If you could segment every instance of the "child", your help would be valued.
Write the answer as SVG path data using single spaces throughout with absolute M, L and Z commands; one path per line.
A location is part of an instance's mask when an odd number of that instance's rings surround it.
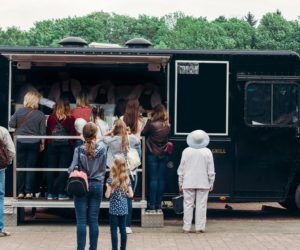
M 203 233 L 205 230 L 206 220 L 206 216 L 208 193 L 213 190 L 213 186 L 215 178 L 214 162 L 212 152 L 206 147 L 209 143 L 209 137 L 206 132 L 200 130 L 196 130 L 187 135 L 187 140 L 188 148 L 184 149 L 179 167 L 177 172 L 178 176 L 179 190 L 183 191 L 184 201 L 184 219 L 183 232 L 187 233 L 191 230 L 193 215 L 193 209 L 196 208 L 195 217 L 195 225 L 196 233 Z
M 120 155 L 116 155 L 114 159 L 113 163 L 111 167 L 110 176 L 107 181 L 106 185 L 107 189 L 105 195 L 106 198 L 110 198 L 109 215 L 110 213 L 110 226 L 111 232 L 112 250 L 118 250 L 118 237 L 117 233 L 118 225 L 120 230 L 121 238 L 121 245 L 120 249 L 125 250 L 126 248 L 127 237 L 126 230 L 126 216 L 128 215 L 128 211 L 127 198 L 133 198 L 133 192 L 128 174 L 128 170 L 127 168 L 125 159 Z

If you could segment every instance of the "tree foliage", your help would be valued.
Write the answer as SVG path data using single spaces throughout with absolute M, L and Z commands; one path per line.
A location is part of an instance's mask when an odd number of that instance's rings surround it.
M 127 40 L 137 37 L 142 37 L 151 41 L 155 48 L 206 49 L 288 49 L 300 52 L 300 20 L 289 21 L 284 18 L 281 12 L 278 10 L 273 13 L 268 13 L 263 16 L 259 23 L 253 14 L 249 12 L 243 19 L 219 17 L 217 19 L 210 21 L 203 17 L 194 17 L 186 15 L 181 12 L 177 12 L 160 17 L 141 15 L 136 18 L 114 13 L 96 12 L 80 17 L 70 17 L 58 19 L 53 19 L 36 22 L 30 30 L 24 31 L 16 27 L 11 27 L 5 30 L 0 29 L 0 45 L 17 46 L 45 46 L 56 47 L 58 42 L 63 38 L 69 36 L 80 36 L 88 42 L 116 43 L 124 46 Z

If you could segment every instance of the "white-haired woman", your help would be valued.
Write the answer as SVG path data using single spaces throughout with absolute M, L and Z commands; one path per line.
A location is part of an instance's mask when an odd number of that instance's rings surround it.
M 196 130 L 187 135 L 187 141 L 188 147 L 183 151 L 179 168 L 177 172 L 178 176 L 179 190 L 183 191 L 184 201 L 184 215 L 183 222 L 184 220 L 183 231 L 187 233 L 191 231 L 194 206 L 195 208 L 195 229 L 197 233 L 203 233 L 205 230 L 208 193 L 213 190 L 213 186 L 215 178 L 214 162 L 212 152 L 206 147 L 209 143 L 209 136 L 202 130 Z
M 39 93 L 35 91 L 30 91 L 25 94 L 24 100 L 24 106 L 16 111 L 9 122 L 9 126 L 16 129 L 16 135 L 22 135 L 37 136 L 46 134 L 46 118 L 43 112 L 38 110 L 39 102 L 41 97 Z M 17 168 L 31 168 L 36 167 L 37 159 L 40 151 L 44 151 L 44 139 L 17 139 Z M 17 177 L 17 186 L 18 198 L 32 198 L 33 196 L 35 184 L 35 172 L 19 171 Z

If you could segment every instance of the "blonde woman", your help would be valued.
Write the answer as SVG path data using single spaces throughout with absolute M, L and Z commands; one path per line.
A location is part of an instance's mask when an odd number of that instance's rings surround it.
M 37 136 L 46 134 L 46 118 L 43 112 L 38 110 L 40 98 L 41 97 L 39 93 L 35 91 L 28 91 L 24 97 L 24 106 L 16 111 L 9 122 L 9 126 L 16 129 L 16 135 L 22 135 Z M 17 168 L 32 168 L 36 167 L 37 157 L 38 159 L 39 151 L 44 151 L 44 140 L 38 139 L 24 139 L 17 139 Z M 17 186 L 18 198 L 24 198 L 24 197 L 29 199 L 33 197 L 34 189 L 36 180 L 35 179 L 35 172 L 19 171 L 17 177 Z
M 123 156 L 117 155 L 114 159 L 113 163 L 111 167 L 110 176 L 107 181 L 106 185 L 107 189 L 105 195 L 105 197 L 110 199 L 109 211 L 110 217 L 111 240 L 112 244 L 112 250 L 118 250 L 118 237 L 117 233 L 118 227 L 121 235 L 121 240 L 120 249 L 126 249 L 127 236 L 126 231 L 126 218 L 128 214 L 128 208 L 127 199 L 133 197 L 133 192 L 128 174 L 128 170 L 126 164 L 126 162 Z
M 59 99 L 57 103 L 55 104 L 53 112 L 49 117 L 47 123 L 47 135 L 58 136 L 73 136 L 77 134 L 74 127 L 75 119 L 72 115 L 71 117 L 70 107 L 69 103 L 63 99 Z M 65 139 L 47 139 L 48 148 L 47 146 L 48 164 L 48 168 L 66 168 L 69 166 L 72 159 L 73 149 L 73 141 Z M 65 193 L 65 188 L 67 177 L 67 172 L 48 172 L 47 176 L 48 190 L 47 199 L 52 200 L 58 198 L 59 200 L 63 200 L 68 199 Z M 54 186 L 57 187 L 57 190 L 54 189 Z
M 73 109 L 71 113 L 72 113 L 72 115 L 75 119 L 79 118 L 82 118 L 89 122 L 91 117 L 91 108 L 88 101 L 87 95 L 85 92 L 81 91 L 78 95 L 76 99 L 76 108 Z
M 98 238 L 99 234 L 98 222 L 99 210 L 103 192 L 103 184 L 105 175 L 106 161 L 106 148 L 102 141 L 96 141 L 97 131 L 98 131 L 97 127 L 94 123 L 90 122 L 83 127 L 83 136 L 85 140 L 85 144 L 76 148 L 73 156 L 73 160 L 69 169 L 69 173 L 73 171 L 78 165 L 78 157 L 81 163 L 81 167 L 87 172 L 89 186 L 88 193 L 82 197 L 75 196 L 74 199 L 77 227 L 77 250 L 84 250 L 86 243 L 86 225 L 89 224 L 90 244 L 90 249 L 97 249 Z
M 104 138 L 104 143 L 106 143 L 108 147 L 107 158 L 107 166 L 110 168 L 112 165 L 115 156 L 121 154 L 125 154 L 129 146 L 132 148 L 138 149 L 140 146 L 140 141 L 136 136 L 132 135 L 133 134 L 128 135 L 127 127 L 125 123 L 121 119 L 117 119 L 119 120 L 116 120 L 113 128 Z
M 149 183 L 149 205 L 148 210 L 153 211 L 161 212 L 161 204 L 163 196 L 165 181 L 165 170 L 168 158 L 166 151 L 168 140 L 168 136 L 170 131 L 169 120 L 165 107 L 161 103 L 160 105 L 155 106 L 151 117 L 147 122 L 141 134 L 142 136 L 146 136 L 147 154 L 147 163 Z

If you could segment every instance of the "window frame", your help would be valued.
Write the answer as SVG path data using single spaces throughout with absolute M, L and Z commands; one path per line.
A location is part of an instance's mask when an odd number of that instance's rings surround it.
M 298 120 L 300 123 L 300 112 L 299 108 L 300 102 L 300 87 L 299 82 L 295 81 L 285 80 L 274 80 L 270 81 L 266 80 L 260 80 L 254 81 L 256 80 L 252 80 L 245 83 L 244 94 L 244 120 L 245 124 L 249 127 L 253 127 L 257 128 L 262 127 L 298 127 L 298 123 L 296 122 L 293 124 L 272 124 L 273 120 L 274 109 L 273 104 L 274 104 L 273 99 L 274 101 L 273 89 L 274 85 L 296 85 L 298 88 Z M 250 124 L 247 120 L 247 89 L 250 84 L 259 84 L 264 85 L 262 84 L 267 84 L 271 86 L 271 111 L 270 109 L 271 116 L 271 122 L 270 124 L 266 124 L 260 125 Z
M 187 135 L 190 133 L 188 132 L 179 132 L 177 129 L 177 121 L 178 117 L 177 110 L 178 102 L 177 104 L 178 90 L 178 64 L 181 63 L 188 63 L 209 64 L 225 64 L 226 66 L 226 113 L 225 128 L 225 132 L 223 133 L 208 133 L 208 135 L 215 136 L 228 136 L 229 132 L 229 61 L 217 61 L 197 60 L 176 60 L 175 63 L 175 90 L 174 111 L 174 135 Z

